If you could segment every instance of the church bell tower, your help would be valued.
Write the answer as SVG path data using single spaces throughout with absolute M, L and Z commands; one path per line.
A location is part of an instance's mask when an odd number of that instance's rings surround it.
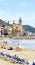
M 22 25 L 22 18 L 19 18 L 19 25 Z

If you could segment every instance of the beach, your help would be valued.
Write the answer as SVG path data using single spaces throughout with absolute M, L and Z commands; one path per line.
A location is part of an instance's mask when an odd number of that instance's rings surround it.
M 4 40 L 1 41 L 1 38 L 0 41 L 0 52 L 2 52 L 6 54 L 15 55 L 23 59 L 26 59 L 30 62 L 35 62 L 35 50 L 27 49 L 23 48 L 19 48 L 17 51 L 16 47 L 9 46 L 9 45 L 3 42 Z M 2 65 L 3 62 L 3 65 L 21 65 L 17 63 L 16 64 L 11 62 L 12 61 L 7 61 L 2 59 L 4 58 L 0 58 L 0 65 Z M 12 50 L 8 50 L 9 47 L 12 47 L 14 49 Z M 4 47 L 6 48 L 2 48 L 2 46 Z M 6 41 L 6 38 L 5 39 Z

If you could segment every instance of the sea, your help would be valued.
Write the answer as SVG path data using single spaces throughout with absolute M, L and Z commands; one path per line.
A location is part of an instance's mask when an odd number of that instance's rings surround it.
M 18 42 L 19 43 L 19 47 L 22 48 L 30 49 L 35 50 L 35 40 L 7 40 L 8 45 L 14 46 L 18 46 Z

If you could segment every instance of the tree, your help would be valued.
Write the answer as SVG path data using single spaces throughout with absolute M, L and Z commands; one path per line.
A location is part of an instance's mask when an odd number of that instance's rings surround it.
M 25 31 L 22 36 L 26 36 L 26 35 Z
M 12 36 L 16 35 L 15 34 L 15 32 L 13 28 L 12 30 Z
M 8 33 L 7 29 L 4 29 L 4 35 L 7 36 L 8 34 Z

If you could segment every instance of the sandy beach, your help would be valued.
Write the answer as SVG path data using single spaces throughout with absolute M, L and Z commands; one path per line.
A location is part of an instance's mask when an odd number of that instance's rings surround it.
M 35 62 L 35 50 L 27 49 L 21 48 L 18 50 L 16 50 L 16 47 L 13 47 L 13 50 L 8 50 L 8 49 L 10 46 L 2 42 L 5 40 L 0 39 L 0 52 L 1 52 L 12 55 L 16 55 L 21 58 L 24 59 L 26 59 L 30 62 Z M 0 58 L 0 65 L 2 65 L 3 62 L 3 65 L 4 65 L 21 65 L 17 63 L 15 64 L 16 63 L 13 64 L 13 63 L 9 61 L 3 60 L 3 58 Z M 5 49 L 3 48 L 2 47 L 2 46 L 7 47 Z

